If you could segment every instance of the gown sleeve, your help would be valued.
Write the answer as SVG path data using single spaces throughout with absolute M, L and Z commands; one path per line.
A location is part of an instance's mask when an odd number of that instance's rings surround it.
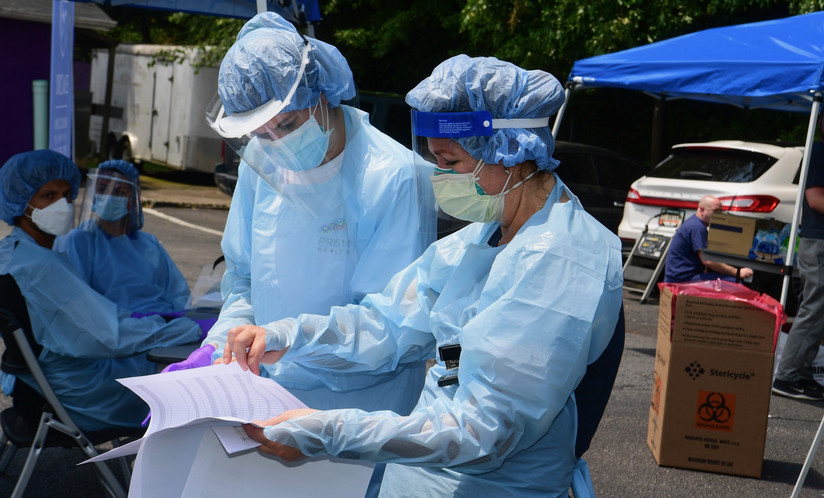
M 180 318 L 167 322 L 159 316 L 132 318 L 130 311 L 120 308 L 87 285 L 59 254 L 22 240 L 14 249 L 8 270 L 17 282 L 26 301 L 35 338 L 43 347 L 55 353 L 71 357 L 86 358 L 108 358 L 128 356 L 155 348 L 177 345 L 198 340 L 200 333 L 197 323 L 186 318 Z

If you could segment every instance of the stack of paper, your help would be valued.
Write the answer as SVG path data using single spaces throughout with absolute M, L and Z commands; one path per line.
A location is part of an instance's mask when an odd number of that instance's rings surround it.
M 372 470 L 372 464 L 336 459 L 309 459 L 292 465 L 250 449 L 259 445 L 246 435 L 240 425 L 255 420 L 267 420 L 287 410 L 306 407 L 301 402 L 273 380 L 259 377 L 233 363 L 202 368 L 118 380 L 147 402 L 153 416 L 144 437 L 87 461 L 97 461 L 137 453 L 129 494 L 130 498 L 167 496 L 182 497 L 234 496 L 242 492 L 264 493 L 268 496 L 364 496 Z

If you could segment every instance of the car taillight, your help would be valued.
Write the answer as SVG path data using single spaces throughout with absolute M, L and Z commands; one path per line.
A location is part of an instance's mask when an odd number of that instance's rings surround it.
M 781 203 L 779 199 L 769 195 L 745 195 L 743 196 L 725 196 L 719 198 L 722 204 L 722 209 L 734 212 L 767 213 L 771 212 Z
M 626 202 L 631 203 L 645 205 L 652 205 L 656 206 L 683 209 L 697 209 L 698 203 L 697 201 L 692 201 L 642 196 L 637 190 L 630 188 L 627 194 Z
M 223 163 L 225 164 L 226 160 L 226 151 L 225 153 L 226 146 L 226 142 L 221 140 L 221 158 Z

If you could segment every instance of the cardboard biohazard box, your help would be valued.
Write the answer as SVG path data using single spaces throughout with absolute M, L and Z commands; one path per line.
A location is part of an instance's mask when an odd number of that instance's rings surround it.
M 686 284 L 660 284 L 659 319 L 653 388 L 648 425 L 647 443 L 659 465 L 755 477 L 760 477 L 764 452 L 771 387 L 774 346 L 784 314 L 780 304 L 771 297 L 752 291 L 742 285 L 718 280 Z
M 760 219 L 727 214 L 715 213 L 712 217 L 708 228 L 707 249 L 713 251 L 739 256 L 753 260 L 779 264 L 783 264 L 786 253 L 786 245 L 789 234 L 789 225 L 773 220 Z

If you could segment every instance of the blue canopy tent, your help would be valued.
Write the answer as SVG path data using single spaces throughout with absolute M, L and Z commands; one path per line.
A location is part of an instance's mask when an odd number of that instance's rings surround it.
M 574 89 L 601 87 L 622 88 L 644 92 L 658 99 L 688 99 L 728 104 L 748 109 L 763 108 L 795 112 L 809 113 L 810 117 L 801 169 L 801 176 L 788 248 L 794 248 L 810 157 L 811 145 L 815 136 L 816 119 L 824 96 L 824 11 L 781 19 L 705 30 L 614 53 L 583 59 L 575 62 L 567 84 L 567 98 Z M 790 280 L 785 276 L 780 301 L 785 304 Z M 559 112 L 552 133 L 557 136 L 566 103 Z M 792 253 L 784 261 L 792 262 Z

